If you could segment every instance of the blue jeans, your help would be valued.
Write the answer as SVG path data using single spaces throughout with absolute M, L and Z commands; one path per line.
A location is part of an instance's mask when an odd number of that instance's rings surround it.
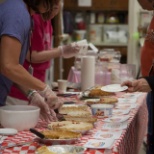
M 148 135 L 147 137 L 148 141 L 147 145 L 146 154 L 154 154 L 154 143 L 153 145 L 154 139 L 154 135 Z
M 148 92 L 147 98 L 147 102 L 148 116 L 148 134 L 152 135 L 153 133 L 153 117 L 154 119 L 153 114 L 153 97 L 151 91 L 149 94 Z
M 147 146 L 147 150 L 146 154 L 154 154 L 154 134 L 153 129 L 154 125 L 153 121 L 154 121 L 153 117 L 154 119 L 153 114 L 153 104 L 154 106 L 153 97 L 154 97 L 151 91 L 150 93 L 148 93 L 147 97 L 147 101 L 148 115 L 148 134 L 147 138 L 148 142 Z

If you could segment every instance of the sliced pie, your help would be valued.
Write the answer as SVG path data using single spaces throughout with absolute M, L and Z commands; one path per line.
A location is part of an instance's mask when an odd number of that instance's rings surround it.
M 53 122 L 47 126 L 51 129 L 56 129 L 67 130 L 75 132 L 81 132 L 91 130 L 93 128 L 93 124 L 84 122 L 67 121 L 63 121 L 59 122 Z
M 118 99 L 115 97 L 103 97 L 101 98 L 100 99 L 100 103 L 103 104 L 101 103 L 106 104 L 113 104 L 118 102 Z
M 51 130 L 45 130 L 41 132 L 45 135 L 45 137 L 48 139 L 72 139 L 81 137 L 81 134 L 77 132 L 73 132 L 68 130 L 64 130 L 58 129 L 58 126 L 57 129 Z
M 97 118 L 90 116 L 76 116 L 64 115 L 64 119 L 68 121 L 82 122 L 92 123 L 92 124 L 96 122 L 97 120 Z
M 92 89 L 89 94 L 90 97 L 95 97 L 108 96 L 112 95 L 112 93 L 107 92 L 103 91 L 99 88 L 94 88 L 96 89 Z

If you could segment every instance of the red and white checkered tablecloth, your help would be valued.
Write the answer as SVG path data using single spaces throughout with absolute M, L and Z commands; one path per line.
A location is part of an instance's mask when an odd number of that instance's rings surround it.
M 146 132 L 146 129 L 148 117 L 148 113 L 146 105 L 146 95 L 144 92 L 137 100 L 138 107 L 134 109 L 132 109 L 130 113 L 129 112 L 130 117 L 128 121 L 128 126 L 126 130 L 123 130 L 123 132 L 121 136 L 118 140 L 115 140 L 114 144 L 111 150 L 103 149 L 99 150 L 93 149 L 87 149 L 84 154 L 138 154 L 140 147 Z M 41 145 L 39 142 L 32 142 L 31 144 L 27 144 L 27 145 L 10 148 L 0 151 L 0 154 L 35 154 L 36 149 Z M 33 141 L 36 137 L 35 135 L 28 131 L 22 131 L 17 134 L 18 135 L 12 136 L 8 136 L 4 141 L 1 146 L 11 145 L 11 144 L 24 142 L 27 141 Z M 84 145 L 88 140 L 92 138 L 92 134 L 96 133 L 97 131 L 101 131 L 103 123 L 103 122 L 99 120 L 95 128 L 85 135 L 79 140 L 75 143 L 73 144 L 78 145 Z M 40 121 L 36 127 L 38 129 L 42 129 L 46 128 L 46 124 L 45 124 Z M 59 98 L 61 99 L 65 99 L 61 101 L 72 101 L 72 99 L 70 98 Z

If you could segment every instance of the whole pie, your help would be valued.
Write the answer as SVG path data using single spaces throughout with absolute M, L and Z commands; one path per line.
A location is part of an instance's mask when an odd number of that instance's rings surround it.
M 93 128 L 93 124 L 84 122 L 69 121 L 63 121 L 59 122 L 52 122 L 52 123 L 48 125 L 49 129 L 56 129 L 67 130 L 75 132 L 81 132 L 91 130 Z
M 60 108 L 59 113 L 61 114 L 75 116 L 80 116 L 80 115 L 84 116 L 91 115 L 91 113 L 87 105 L 64 105 Z
M 50 130 L 44 130 L 40 133 L 44 134 L 46 139 L 72 139 L 81 137 L 81 133 L 69 131 L 70 130 L 63 130 L 56 128 L 58 129 Z
M 37 154 L 57 154 L 55 153 L 50 151 L 47 146 L 42 146 L 37 149 Z
M 64 115 L 64 119 L 68 121 L 82 122 L 85 122 L 94 124 L 97 120 L 97 118 L 90 116 L 76 116 Z

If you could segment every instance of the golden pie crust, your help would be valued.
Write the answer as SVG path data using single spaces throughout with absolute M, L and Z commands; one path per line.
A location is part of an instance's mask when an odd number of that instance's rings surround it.
M 68 106 L 63 105 L 59 110 L 60 115 L 61 114 L 74 115 L 74 116 L 81 115 L 87 115 L 91 114 L 91 113 L 87 105 L 75 105 L 73 106 L 69 105 L 71 106 L 67 105 Z
M 115 97 L 109 96 L 105 96 L 107 97 L 102 97 L 101 96 L 100 101 L 95 102 L 97 101 L 86 101 L 86 104 L 90 106 L 90 105 L 97 104 L 114 104 L 118 102 L 118 99 Z
M 37 154 L 57 154 L 55 153 L 50 151 L 47 147 L 48 146 L 42 146 L 37 149 Z
M 96 89 L 92 89 L 89 94 L 90 97 L 96 97 L 105 96 L 109 96 L 113 94 L 108 92 L 103 91 L 99 88 L 94 88 Z
M 115 97 L 104 97 L 100 98 L 100 103 L 107 104 L 113 104 L 118 102 L 118 99 Z
M 97 120 L 97 118 L 89 116 L 76 116 L 64 115 L 64 119 L 68 121 L 82 122 L 93 123 L 95 123 Z
M 59 129 L 73 131 L 74 133 L 74 131 L 76 132 L 87 131 L 92 129 L 93 127 L 93 125 L 91 123 L 83 122 L 67 121 L 63 121 L 59 122 L 53 122 L 47 126 L 51 129 L 57 129 L 57 128 Z
M 73 132 L 68 130 L 62 130 L 57 128 L 53 130 L 45 130 L 41 132 L 45 135 L 46 140 L 47 139 L 72 139 L 81 137 L 81 134 L 77 132 Z

